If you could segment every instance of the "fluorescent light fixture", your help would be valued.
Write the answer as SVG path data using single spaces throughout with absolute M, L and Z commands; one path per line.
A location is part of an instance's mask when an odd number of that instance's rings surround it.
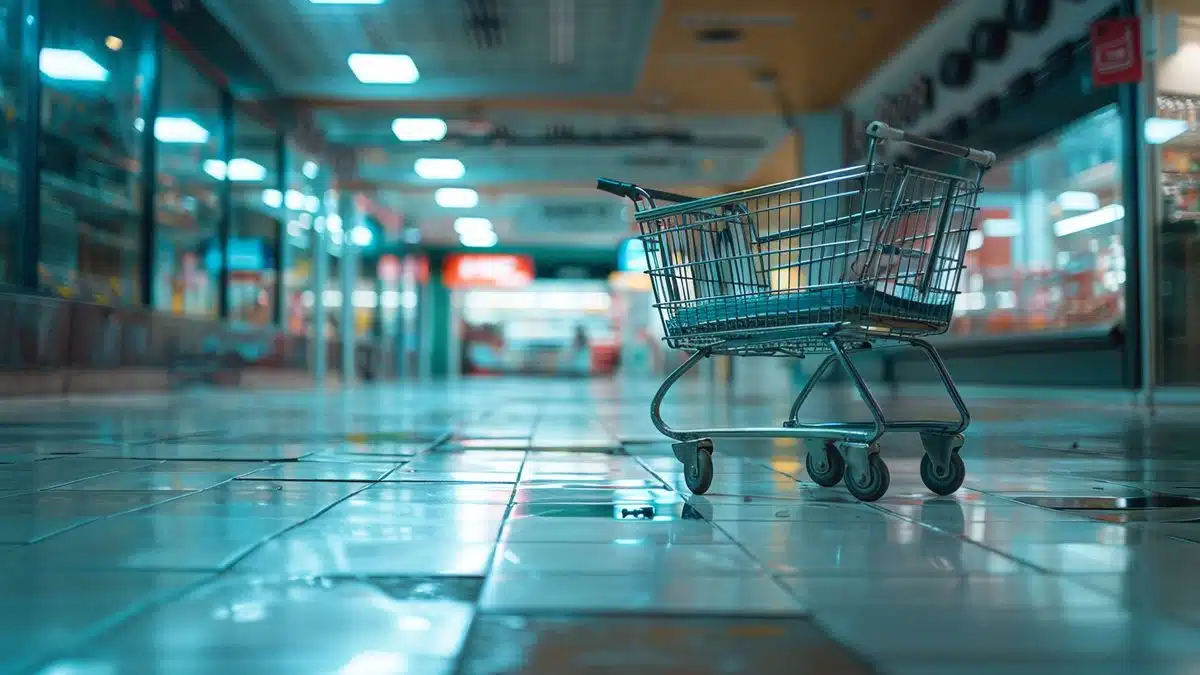
M 335 232 L 341 232 L 343 227 L 343 222 L 339 214 L 331 213 L 327 217 L 325 222 L 329 230 Z
M 315 195 L 309 195 L 304 198 L 303 206 L 304 210 L 314 214 L 320 211 L 322 204 L 321 199 Z
M 1147 119 L 1144 124 L 1144 136 L 1146 143 L 1154 145 L 1163 144 L 1188 131 L 1190 125 L 1184 120 L 1152 117 Z
M 262 192 L 262 200 L 265 205 L 270 208 L 280 208 L 284 203 L 284 195 L 281 191 L 274 189 L 264 189 Z
M 392 128 L 393 132 L 400 141 L 409 142 L 423 142 L 440 141 L 444 139 L 448 130 L 448 125 L 444 120 L 433 118 L 398 118 L 393 121 Z
M 51 79 L 70 81 L 97 82 L 107 81 L 109 77 L 109 71 L 82 51 L 65 49 L 43 48 L 39 55 L 39 69 L 44 76 Z
M 982 223 L 982 230 L 985 236 L 989 237 L 1006 238 L 1014 237 L 1020 234 L 1020 222 L 1014 219 L 985 219 Z
M 202 167 L 205 173 L 218 180 L 228 180 L 236 182 L 244 182 L 259 181 L 265 179 L 267 171 L 265 167 L 251 160 L 243 158 L 234 158 L 227 167 L 223 161 L 212 159 L 204 161 Z
M 351 242 L 354 246 L 361 247 L 365 247 L 370 246 L 373 240 L 373 233 L 371 229 L 363 225 L 358 225 L 352 229 L 350 236 Z
M 1053 225 L 1056 236 L 1064 236 L 1115 222 L 1122 219 L 1125 215 L 1123 205 L 1113 204 L 1090 212 L 1058 221 Z
M 457 234 L 461 236 L 469 236 L 493 231 L 493 226 L 491 221 L 487 218 L 475 217 L 459 217 L 454 222 L 454 229 Z
M 155 138 L 159 141 L 165 143 L 188 144 L 203 144 L 209 142 L 210 132 L 192 119 L 179 117 L 160 117 L 155 120 Z M 134 122 L 135 129 L 140 132 L 144 131 L 144 120 L 138 117 Z
M 348 65 L 358 80 L 366 84 L 411 84 L 419 81 L 419 72 L 412 58 L 406 55 L 398 54 L 385 54 L 353 53 L 348 58 Z
M 1093 211 L 1100 208 L 1100 202 L 1099 197 L 1095 194 L 1090 192 L 1076 191 L 1070 191 L 1059 194 L 1055 201 L 1064 211 Z
M 498 239 L 497 235 L 491 231 L 472 233 L 468 235 L 460 235 L 460 242 L 462 246 L 470 248 L 490 248 L 496 246 Z
M 317 177 L 319 170 L 319 165 L 311 160 L 309 161 L 305 161 L 302 166 L 302 172 L 305 177 L 311 180 Z
M 456 180 L 462 178 L 465 174 L 465 165 L 457 159 L 444 159 L 422 158 L 417 160 L 414 165 L 414 171 L 422 178 L 428 180 Z
M 984 245 L 985 236 L 983 232 L 979 230 L 973 230 L 969 232 L 967 242 L 967 251 L 972 251 L 980 249 Z
M 435 200 L 438 205 L 444 208 L 463 208 L 461 209 L 473 208 L 478 205 L 479 199 L 478 194 L 475 190 L 467 188 L 440 188 L 435 193 Z

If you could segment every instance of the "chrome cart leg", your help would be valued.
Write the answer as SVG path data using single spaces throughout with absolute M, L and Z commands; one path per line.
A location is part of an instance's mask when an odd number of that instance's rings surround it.
M 694 494 L 704 494 L 709 488 L 714 476 L 712 456 L 713 452 L 713 444 L 711 439 L 701 437 L 697 434 L 675 430 L 665 423 L 661 414 L 661 405 L 668 391 L 682 376 L 702 359 L 710 355 L 710 350 L 699 350 L 691 356 L 664 380 L 651 402 L 651 419 L 656 428 L 666 436 L 679 441 L 672 445 L 674 454 L 684 467 L 684 480 L 689 490 Z
M 923 352 L 935 368 L 959 416 L 958 428 L 941 431 L 922 431 L 920 435 L 925 452 L 920 465 L 920 474 L 923 482 L 930 491 L 942 496 L 950 495 L 957 491 L 964 482 L 966 473 L 965 464 L 959 453 L 965 442 L 962 432 L 969 426 L 970 420 L 969 412 L 943 361 L 935 348 L 926 341 L 914 339 L 908 343 Z
M 825 374 L 833 364 L 837 362 L 837 357 L 832 353 L 827 355 L 818 367 L 809 378 L 804 387 L 792 404 L 787 420 L 783 423 L 785 427 L 795 427 L 798 423 L 799 412 L 802 406 L 811 394 L 819 381 Z
M 924 353 L 935 368 L 959 416 L 959 426 L 950 433 L 954 434 L 961 434 L 970 425 L 970 417 L 968 409 L 950 375 L 942 359 L 933 346 L 923 339 L 908 340 L 908 344 L 920 350 Z
M 857 391 L 871 413 L 875 428 L 875 435 L 866 442 L 873 443 L 886 431 L 886 421 L 882 409 L 861 373 L 849 358 L 849 354 L 836 339 L 830 339 L 829 343 L 832 351 L 854 384 Z
M 668 437 L 678 441 L 698 440 L 702 435 L 690 432 L 675 430 L 664 422 L 661 415 L 661 405 L 667 393 L 676 382 L 702 359 L 710 356 L 711 350 L 705 349 L 696 352 L 686 359 L 683 363 L 667 376 L 653 397 L 650 408 L 651 421 L 659 432 Z

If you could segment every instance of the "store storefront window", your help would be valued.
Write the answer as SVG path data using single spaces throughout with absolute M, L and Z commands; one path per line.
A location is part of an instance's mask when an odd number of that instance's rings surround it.
M 219 287 L 218 268 L 211 264 L 210 253 L 217 238 L 220 216 L 219 186 L 227 170 L 220 156 L 220 140 L 223 133 L 220 110 L 220 94 L 217 87 L 197 71 L 184 54 L 166 47 L 162 59 L 161 113 L 155 125 L 158 177 L 156 199 L 156 238 L 155 309 L 194 316 L 216 317 Z
M 985 191 L 970 242 L 952 329 L 957 334 L 1011 334 L 1112 328 L 1124 319 L 1125 252 L 1123 247 L 1124 211 L 1121 189 L 1122 149 L 1119 114 L 1115 105 L 1101 109 L 1041 143 L 998 164 L 985 178 Z
M 234 122 L 234 157 L 247 167 L 253 167 L 256 176 L 261 175 L 261 180 L 233 181 L 233 215 L 230 246 L 230 316 L 233 320 L 263 325 L 272 323 L 277 295 L 275 260 L 277 254 L 281 221 L 285 216 L 283 197 L 279 190 L 279 174 L 276 131 L 262 123 L 254 111 L 245 106 L 236 105 Z
M 13 283 L 15 244 L 14 233 L 18 225 L 18 206 L 16 171 L 19 144 L 24 135 L 22 122 L 23 108 L 23 93 L 17 85 L 21 50 L 20 31 L 21 2 L 17 0 L 0 0 L 0 38 L 3 42 L 0 46 L 0 62 L 6 75 L 0 82 L 0 109 L 4 113 L 0 118 L 0 129 L 4 130 L 0 143 L 0 160 L 4 167 L 5 180 L 0 183 L 0 197 L 6 205 L 0 213 L 0 283 Z
M 141 173 L 139 107 L 139 16 L 130 7 L 97 0 L 42 0 L 44 36 L 39 64 L 43 83 L 40 146 L 41 225 L 40 280 L 44 289 L 65 296 L 98 302 L 119 304 L 139 302 L 138 273 L 141 213 L 139 178 Z
M 1156 114 L 1145 123 L 1145 141 L 1156 148 L 1160 178 L 1160 201 L 1151 212 L 1157 214 L 1159 233 L 1158 267 L 1160 306 L 1159 342 L 1160 358 L 1159 382 L 1169 385 L 1200 385 L 1200 7 L 1180 18 L 1176 51 L 1159 62 L 1156 74 L 1158 93 Z

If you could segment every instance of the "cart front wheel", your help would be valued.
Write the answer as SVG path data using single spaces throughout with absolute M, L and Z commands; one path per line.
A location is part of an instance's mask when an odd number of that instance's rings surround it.
M 691 493 L 699 495 L 707 492 L 714 478 L 714 471 L 711 446 L 706 447 L 701 446 L 695 451 L 693 461 L 684 464 L 685 483 Z
M 873 502 L 884 496 L 890 486 L 890 473 L 885 463 L 878 454 L 870 454 L 868 458 L 866 475 L 859 475 L 854 471 L 847 472 L 844 482 L 849 492 L 860 501 Z
M 958 452 L 953 452 L 950 456 L 950 460 L 947 466 L 940 470 L 936 467 L 928 455 L 923 455 L 920 465 L 920 475 L 923 482 L 930 491 L 940 496 L 946 496 L 954 493 L 961 487 L 965 479 L 966 471 L 964 462 Z
M 843 480 L 846 468 L 845 461 L 840 452 L 832 441 L 825 441 L 820 450 L 807 452 L 805 463 L 806 470 L 810 478 L 818 485 L 824 487 L 833 487 Z

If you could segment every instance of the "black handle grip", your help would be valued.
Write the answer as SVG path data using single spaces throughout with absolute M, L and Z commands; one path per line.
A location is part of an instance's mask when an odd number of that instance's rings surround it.
M 638 193 L 636 187 L 632 184 L 605 178 L 598 178 L 596 187 L 597 189 L 617 196 L 636 200 Z
M 647 196 L 654 200 L 675 203 L 684 203 L 696 200 L 696 198 L 655 189 L 641 187 L 634 184 L 606 178 L 598 178 L 596 189 L 637 202 L 640 197 Z

